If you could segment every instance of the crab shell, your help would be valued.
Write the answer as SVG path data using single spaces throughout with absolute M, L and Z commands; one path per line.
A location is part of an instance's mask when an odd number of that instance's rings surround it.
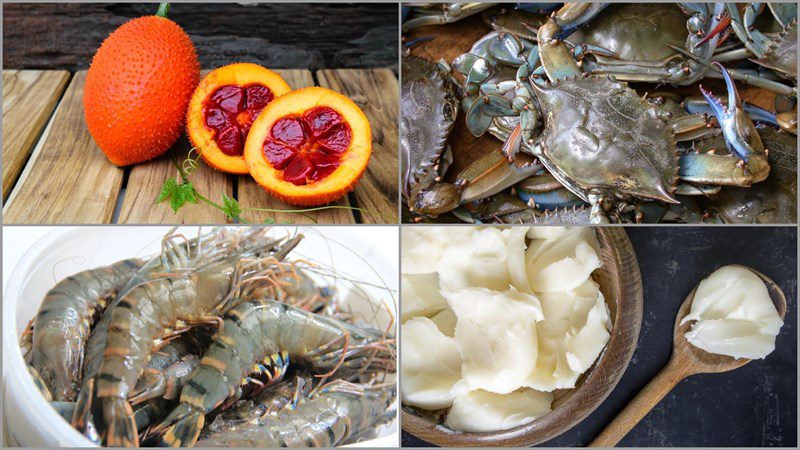
M 531 82 L 542 112 L 544 130 L 534 143 L 533 151 L 556 179 L 587 202 L 589 191 L 596 191 L 622 198 L 631 197 L 654 199 L 677 204 L 671 194 L 677 185 L 678 161 L 673 132 L 658 114 L 657 110 L 625 84 L 610 77 L 591 76 L 564 79 L 543 86 Z
M 430 188 L 446 169 L 448 162 L 445 157 L 448 137 L 454 125 L 459 106 L 459 102 L 453 84 L 434 62 L 411 56 L 403 57 L 402 66 L 400 141 L 402 155 L 401 162 L 403 177 L 403 194 L 409 205 L 414 205 L 414 200 L 422 190 Z

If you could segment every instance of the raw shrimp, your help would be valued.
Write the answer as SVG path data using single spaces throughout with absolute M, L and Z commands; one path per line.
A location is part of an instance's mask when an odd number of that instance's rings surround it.
M 201 431 L 200 438 L 205 439 L 215 434 L 225 432 L 248 423 L 253 423 L 268 414 L 275 414 L 287 407 L 291 407 L 310 393 L 314 380 L 313 374 L 304 371 L 300 373 L 296 373 L 289 379 L 268 387 L 250 399 L 237 401 L 233 407 L 218 414 L 211 423 Z
M 146 263 L 142 259 L 127 259 L 114 264 L 80 272 L 66 278 L 55 285 L 45 296 L 35 318 L 33 330 L 32 365 L 39 373 L 53 395 L 54 401 L 69 402 L 75 400 L 77 387 L 80 382 L 85 346 L 96 318 L 105 308 L 107 304 L 128 282 L 135 273 Z
M 281 259 L 298 244 L 303 235 L 299 235 L 287 241 L 275 255 L 255 262 L 248 261 L 245 265 L 238 254 L 190 271 L 186 271 L 145 282 L 132 288 L 118 303 L 112 311 L 105 350 L 97 379 L 97 396 L 102 406 L 106 441 L 109 446 L 138 446 L 138 433 L 132 409 L 128 399 L 147 362 L 153 348 L 171 325 L 184 323 L 190 325 L 221 323 L 222 319 L 215 315 L 224 312 L 233 281 L 258 276 Z
M 274 414 L 264 416 L 255 423 L 249 423 L 224 432 L 216 433 L 197 443 L 197 447 L 257 447 L 266 448 L 289 447 L 332 447 L 344 443 L 372 430 L 378 425 L 389 421 L 396 415 L 396 411 L 389 409 L 396 396 L 395 385 L 377 387 L 344 382 L 340 380 L 335 380 L 307 398 L 302 399 L 296 406 L 283 409 Z
M 184 381 L 199 365 L 200 357 L 196 355 L 202 354 L 202 348 L 190 335 L 183 334 L 170 341 L 151 355 L 149 362 L 142 375 L 137 382 L 129 399 L 132 406 L 156 398 L 163 398 L 167 400 L 176 400 Z
M 179 234 L 175 234 L 174 227 L 162 240 L 162 252 L 143 267 L 136 273 L 108 307 L 93 331 L 86 345 L 83 372 L 83 382 L 77 400 L 77 404 L 72 422 L 73 426 L 96 443 L 98 438 L 93 432 L 95 418 L 99 412 L 94 406 L 96 378 L 104 358 L 103 355 L 107 344 L 108 330 L 112 317 L 112 312 L 121 299 L 133 288 L 163 276 L 167 273 L 175 273 L 186 272 L 211 263 L 236 256 L 244 258 L 257 258 L 275 251 L 277 240 L 266 235 L 268 228 L 252 228 L 244 232 L 232 231 L 219 227 L 190 240 Z
M 223 327 L 218 330 L 208 351 L 204 354 L 199 367 L 186 382 L 181 394 L 179 406 L 151 431 L 156 435 L 164 431 L 163 442 L 172 446 L 191 446 L 196 440 L 205 420 L 205 415 L 226 402 L 238 399 L 242 394 L 241 385 L 249 380 L 248 374 L 284 365 L 287 358 L 305 365 L 317 372 L 326 372 L 323 377 L 334 375 L 342 377 L 395 370 L 395 340 L 386 338 L 385 333 L 371 327 L 354 325 L 298 309 L 277 301 L 256 299 L 242 302 L 225 315 Z

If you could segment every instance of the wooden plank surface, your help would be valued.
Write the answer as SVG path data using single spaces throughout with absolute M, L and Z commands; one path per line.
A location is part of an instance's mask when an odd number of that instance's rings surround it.
M 365 113 L 371 124 L 373 136 L 373 148 L 370 162 L 364 175 L 354 190 L 356 206 L 360 208 L 360 218 L 365 223 L 398 223 L 398 134 L 397 127 L 398 121 L 399 89 L 398 81 L 390 69 L 374 69 L 369 71 L 349 69 L 318 70 L 317 77 L 319 85 L 344 94 L 354 101 Z
M 33 154 L 25 167 L 13 190 L 4 212 L 6 221 L 10 223 L 89 223 L 108 222 L 112 220 L 116 204 L 120 202 L 117 223 L 224 223 L 229 221 L 221 211 L 205 203 L 187 204 L 175 215 L 167 202 L 159 204 L 154 203 L 165 180 L 178 175 L 171 158 L 184 162 L 191 146 L 184 135 L 166 155 L 122 170 L 110 164 L 94 143 L 83 120 L 82 99 L 85 71 L 76 73 L 38 145 L 32 141 Z M 390 69 L 373 70 L 338 70 L 319 72 L 319 83 L 351 97 L 365 112 L 372 123 L 374 144 L 372 158 L 366 173 L 353 194 L 331 205 L 354 206 L 364 209 L 360 216 L 366 223 L 397 223 L 397 109 L 398 83 Z M 302 209 L 270 197 L 249 175 L 235 176 L 218 172 L 201 162 L 189 177 L 198 192 L 213 201 L 220 203 L 222 193 L 237 199 L 242 207 L 242 219 L 254 223 L 354 223 L 359 215 L 348 209 L 332 209 L 301 213 L 288 211 Z M 310 70 L 277 70 L 293 88 L 313 86 L 315 81 Z M 123 184 L 127 172 L 127 184 Z
M 3 70 L 3 87 L 2 184 L 3 200 L 7 199 L 13 186 L 35 146 L 69 80 L 69 72 L 61 70 L 57 71 L 23 70 Z
M 239 176 L 238 181 L 238 200 L 243 209 L 242 218 L 253 223 L 262 223 L 267 220 L 273 220 L 278 223 L 354 223 L 355 219 L 352 211 L 347 209 L 332 209 L 310 212 L 298 213 L 263 211 L 255 211 L 248 208 L 255 208 L 281 210 L 294 210 L 301 208 L 281 201 L 271 196 L 249 176 Z M 276 70 L 293 89 L 314 85 L 314 78 L 309 70 Z M 331 205 L 348 206 L 347 198 L 343 198 Z
M 181 163 L 185 162 L 191 146 L 187 138 L 183 135 L 173 148 L 166 154 L 153 160 L 138 164 L 131 169 L 117 223 L 171 223 L 214 224 L 225 223 L 229 220 L 223 212 L 201 201 L 196 204 L 187 203 L 176 213 L 170 208 L 168 200 L 158 204 L 155 202 L 165 181 L 172 176 L 180 181 L 180 176 L 171 159 L 175 158 Z M 188 177 L 197 191 L 214 202 L 221 203 L 221 196 L 223 192 L 229 196 L 233 196 L 233 177 L 213 169 L 209 166 L 201 162 Z
M 49 130 L 42 137 L 12 193 L 4 212 L 4 223 L 107 223 L 111 220 L 125 171 L 108 162 L 89 134 L 83 118 L 82 93 L 87 72 L 82 71 L 75 74 L 59 104 Z

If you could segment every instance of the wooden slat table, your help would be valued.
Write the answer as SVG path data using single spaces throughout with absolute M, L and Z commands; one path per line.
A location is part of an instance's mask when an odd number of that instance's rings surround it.
M 119 168 L 110 163 L 91 138 L 83 118 L 82 95 L 86 72 L 8 70 L 3 72 L 3 219 L 5 223 L 164 223 L 210 224 L 230 222 L 223 212 L 205 203 L 187 204 L 175 215 L 167 203 L 154 204 L 162 185 L 167 178 L 179 176 L 170 157 L 184 161 L 191 147 L 184 135 L 165 156 L 131 167 Z M 202 163 L 189 177 L 197 191 L 213 201 L 221 203 L 223 193 L 238 200 L 243 210 L 241 217 L 251 223 L 275 222 L 280 223 L 398 223 L 398 139 L 397 130 L 398 80 L 390 69 L 343 69 L 312 71 L 298 70 L 276 70 L 294 88 L 318 85 L 330 88 L 349 96 L 362 108 L 371 122 L 373 134 L 373 154 L 366 172 L 354 191 L 334 204 L 345 208 L 297 213 L 277 211 L 299 209 L 271 197 L 250 176 L 235 176 L 216 171 Z
M 11 70 L 4 73 L 3 82 L 3 142 L 2 157 L 3 161 L 2 180 L 3 200 L 7 199 L 13 186 L 21 172 L 37 141 L 65 88 L 70 74 L 65 71 L 21 71 Z

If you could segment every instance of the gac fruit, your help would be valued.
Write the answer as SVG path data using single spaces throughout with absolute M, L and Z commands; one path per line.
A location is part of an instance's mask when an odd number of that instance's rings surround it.
M 276 73 L 256 64 L 248 63 L 238 63 L 219 68 L 206 75 L 195 90 L 190 103 L 187 120 L 188 133 L 191 141 L 207 164 L 221 171 L 236 174 L 247 174 L 248 170 L 243 157 L 244 145 L 252 124 L 266 106 L 276 98 L 285 94 L 291 90 L 287 83 Z
M 164 17 L 157 15 L 137 18 L 122 25 L 106 38 L 94 56 L 86 77 L 83 100 L 85 118 L 89 131 L 97 144 L 113 164 L 123 166 L 139 163 L 165 153 L 181 135 L 190 98 L 199 80 L 199 64 L 195 49 L 189 37 L 178 24 Z
M 293 91 L 276 99 L 265 108 L 253 124 L 245 145 L 245 161 L 252 176 L 267 192 L 288 203 L 304 206 L 315 206 L 329 203 L 340 198 L 353 189 L 367 167 L 372 148 L 371 128 L 368 119 L 357 105 L 345 96 L 321 87 L 311 87 Z

